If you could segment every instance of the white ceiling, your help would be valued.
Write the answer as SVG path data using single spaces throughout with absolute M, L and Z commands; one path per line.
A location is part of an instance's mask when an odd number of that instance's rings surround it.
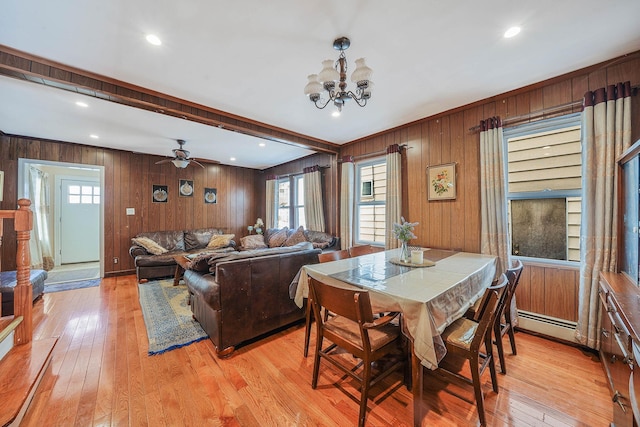
M 508 0 L 476 1 L 396 0 L 391 2 L 324 0 L 253 0 L 235 1 L 191 0 L 185 3 L 172 0 L 3 0 L 0 16 L 0 44 L 72 66 L 319 139 L 339 144 L 623 55 L 640 49 L 640 0 L 542 0 L 523 2 Z M 5 77 L 0 78 L 0 130 L 10 133 L 170 156 L 176 139 L 185 139 L 193 157 L 259 169 L 308 155 L 311 151 L 244 135 Z M 352 71 L 356 58 L 365 57 L 373 72 L 373 96 L 365 108 L 349 103 L 339 118 L 330 117 L 331 109 L 317 110 L 303 94 L 307 74 L 320 72 L 322 59 L 337 59 L 332 43 L 339 35 L 351 38 L 351 47 L 345 52 Z M 501 37 L 505 30 L 515 24 L 522 27 L 522 33 L 511 40 Z M 164 42 L 159 48 L 145 41 L 147 33 L 156 33 Z M 82 97 L 90 108 L 81 109 L 73 104 Z M 100 135 L 99 141 L 87 137 L 91 133 Z M 267 147 L 256 148 L 258 142 L 265 142 Z

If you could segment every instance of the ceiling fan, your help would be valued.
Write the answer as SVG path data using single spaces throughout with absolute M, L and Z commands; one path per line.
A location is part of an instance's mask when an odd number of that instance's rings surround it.
M 198 165 L 203 168 L 205 167 L 196 160 L 189 158 L 189 151 L 185 150 L 183 147 L 186 141 L 178 138 L 177 143 L 179 144 L 179 148 L 173 149 L 174 157 L 173 159 L 168 158 L 157 162 L 154 164 L 161 164 L 171 162 L 178 168 L 185 168 L 192 162 Z

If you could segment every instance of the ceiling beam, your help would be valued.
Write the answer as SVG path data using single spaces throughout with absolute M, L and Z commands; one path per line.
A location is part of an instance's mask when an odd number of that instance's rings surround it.
M 339 153 L 339 145 L 266 124 L 145 88 L 62 64 L 43 58 L 0 45 L 0 75 L 6 76 L 105 100 L 128 106 L 196 122 L 276 142 L 316 151 L 335 154 Z

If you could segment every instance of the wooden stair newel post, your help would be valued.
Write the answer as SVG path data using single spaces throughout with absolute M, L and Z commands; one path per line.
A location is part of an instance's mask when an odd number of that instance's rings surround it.
M 14 317 L 22 316 L 23 320 L 19 326 L 15 329 L 15 345 L 21 345 L 31 342 L 33 330 L 32 317 L 32 286 L 30 280 L 30 255 L 29 246 L 30 232 L 33 226 L 33 215 L 30 209 L 31 202 L 27 199 L 21 199 L 17 201 L 19 208 L 15 213 L 14 226 L 17 236 L 16 270 L 17 282 L 14 292 Z

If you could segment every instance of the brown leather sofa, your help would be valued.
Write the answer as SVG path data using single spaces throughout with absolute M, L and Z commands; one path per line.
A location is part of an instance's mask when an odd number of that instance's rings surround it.
M 184 279 L 190 293 L 190 302 L 194 317 L 201 325 L 213 343 L 219 356 L 226 356 L 232 353 L 238 345 L 303 319 L 305 315 L 304 310 L 296 306 L 289 294 L 289 287 L 293 280 L 297 280 L 299 270 L 304 265 L 317 263 L 320 249 L 314 249 L 310 241 L 286 248 L 271 248 L 229 253 L 212 257 L 209 262 L 210 270 L 205 272 L 186 269 Z
M 206 247 L 209 241 L 214 234 L 224 234 L 224 230 L 219 228 L 201 228 L 203 229 L 168 231 L 148 232 L 141 233 L 134 237 L 147 237 L 169 251 L 163 254 L 155 255 L 150 253 L 143 247 L 132 242 L 129 252 L 134 261 L 138 281 L 174 276 L 177 265 L 174 256 L 184 254 L 184 255 L 202 252 Z M 235 246 L 235 242 L 231 241 L 229 246 Z

